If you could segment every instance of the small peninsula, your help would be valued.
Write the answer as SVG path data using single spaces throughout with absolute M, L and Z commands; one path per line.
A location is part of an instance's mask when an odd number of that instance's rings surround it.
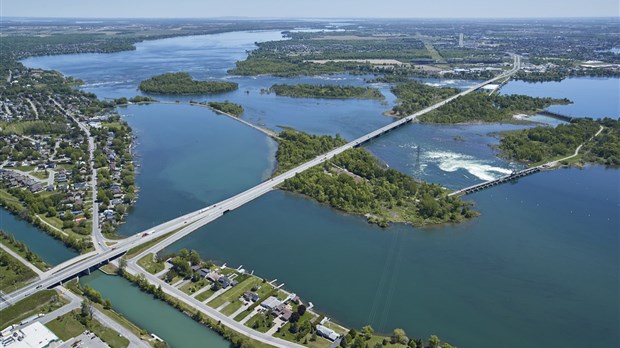
M 218 94 L 233 91 L 238 88 L 238 84 L 233 82 L 217 81 L 202 81 L 194 80 L 188 72 L 177 72 L 175 73 L 167 73 L 155 76 L 141 82 L 138 88 L 141 91 L 147 93 L 161 94 L 184 95 Z
M 244 111 L 243 107 L 241 105 L 227 101 L 223 101 L 225 102 L 208 102 L 208 104 L 207 105 L 213 109 L 233 116 L 237 116 L 241 115 Z
M 368 87 L 360 87 L 337 85 L 327 85 L 321 84 L 317 85 L 313 84 L 297 84 L 293 85 L 283 84 L 275 84 L 268 90 L 279 96 L 295 97 L 300 98 L 317 98 L 340 99 L 373 99 L 382 100 L 384 97 L 379 90 Z
M 463 221 L 479 215 L 471 209 L 471 204 L 454 197 L 446 197 L 447 191 L 437 184 L 419 182 L 410 177 L 395 170 L 383 168 L 369 152 L 363 149 L 357 148 L 348 150 L 319 166 L 310 169 L 284 182 L 281 189 L 302 194 L 342 211 L 366 216 L 370 223 L 375 223 L 382 227 L 387 227 L 390 222 L 409 223 L 418 226 Z M 344 140 L 339 137 L 313 136 L 290 130 L 280 133 L 280 146 L 276 155 L 278 164 L 288 168 L 320 154 L 341 144 Z M 291 151 L 291 149 L 303 149 L 298 151 Z

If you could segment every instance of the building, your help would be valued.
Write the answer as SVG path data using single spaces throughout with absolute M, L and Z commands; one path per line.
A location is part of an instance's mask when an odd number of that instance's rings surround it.
M 246 301 L 250 301 L 255 302 L 259 300 L 260 299 L 259 295 L 255 292 L 252 292 L 248 291 L 243 294 L 243 296 Z
M 334 341 L 340 337 L 340 335 L 338 334 L 333 330 L 322 325 L 317 325 L 316 327 L 317 333 L 318 335 L 323 337 L 331 341 Z
M 46 327 L 39 322 L 35 322 L 20 329 L 13 330 L 1 338 L 0 347 L 17 348 L 46 348 L 55 346 L 54 343 L 62 341 L 57 336 Z
M 273 310 L 274 309 L 281 304 L 281 301 L 276 298 L 277 297 L 271 296 L 270 296 L 261 303 L 261 306 L 269 310 Z

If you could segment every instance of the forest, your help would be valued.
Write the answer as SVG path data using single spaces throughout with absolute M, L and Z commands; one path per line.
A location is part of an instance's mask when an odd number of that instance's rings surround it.
M 471 208 L 471 204 L 454 197 L 446 197 L 447 191 L 437 184 L 418 182 L 412 178 L 393 169 L 382 168 L 376 159 L 364 149 L 356 148 L 344 152 L 323 164 L 299 174 L 283 183 L 282 189 L 303 194 L 332 207 L 350 213 L 365 215 L 370 223 L 374 223 L 386 228 L 390 222 L 403 222 L 418 226 L 448 222 L 460 222 L 478 215 Z
M 337 134 L 336 137 L 312 135 L 305 133 L 296 131 L 292 129 L 286 129 L 279 133 L 278 150 L 276 154 L 276 158 L 278 167 L 276 171 L 276 175 L 282 173 L 317 156 L 340 146 L 344 145 L 348 142 Z
M 478 122 L 502 122 L 511 121 L 514 115 L 519 114 L 534 114 L 551 105 L 560 104 L 568 104 L 572 102 L 567 99 L 539 98 L 522 95 L 489 95 L 484 92 L 475 92 L 461 96 L 449 103 L 442 106 L 437 109 L 419 117 L 419 121 L 431 123 L 455 123 Z
M 582 119 L 575 119 L 571 123 L 558 125 L 557 127 L 539 127 L 503 133 L 499 148 L 504 157 L 528 163 L 534 163 L 551 160 L 558 157 L 563 157 L 572 155 L 578 146 L 585 143 L 581 151 L 583 161 L 614 166 L 620 165 L 620 121 L 607 118 L 597 121 L 586 118 Z M 602 125 L 604 129 L 597 137 L 592 138 L 599 130 Z
M 404 117 L 409 115 L 443 100 L 460 92 L 458 89 L 445 87 L 441 88 L 430 86 L 418 81 L 410 80 L 411 81 L 394 86 L 391 90 L 398 98 L 399 105 L 394 106 L 389 114 L 400 117 Z
M 208 106 L 218 111 L 235 116 L 237 116 L 241 115 L 244 111 L 243 107 L 241 105 L 227 101 L 221 102 L 217 102 L 211 101 L 213 102 L 208 102 Z
M 377 89 L 366 87 L 360 87 L 336 85 L 330 85 L 298 84 L 294 85 L 280 84 L 275 84 L 268 90 L 279 96 L 313 98 L 353 99 L 376 99 L 380 100 L 385 98 Z
M 167 73 L 155 76 L 141 82 L 139 86 L 139 90 L 146 93 L 184 95 L 213 94 L 223 93 L 233 91 L 238 88 L 238 84 L 233 82 L 215 81 L 198 81 L 193 79 L 189 73 L 183 72 Z

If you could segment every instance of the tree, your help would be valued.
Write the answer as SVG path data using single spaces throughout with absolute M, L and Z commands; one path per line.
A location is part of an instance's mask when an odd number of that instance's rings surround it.
M 110 309 L 112 306 L 111 301 L 109 299 L 105 299 L 103 303 L 103 308 L 106 309 Z
M 298 312 L 293 312 L 290 317 L 289 320 L 291 323 L 295 323 L 298 322 L 301 316 L 300 315 Z
M 394 329 L 393 333 L 392 338 L 393 343 L 396 343 L 407 344 L 409 340 L 404 330 L 399 328 L 395 329 Z
M 307 309 L 305 305 L 301 304 L 302 305 L 299 305 L 297 309 L 297 314 L 298 312 L 300 316 L 304 316 L 302 315 L 306 312 L 306 308 Z
M 439 338 L 435 335 L 431 335 L 428 341 L 431 348 L 438 348 L 440 343 L 440 342 Z
M 365 335 L 367 339 L 370 339 L 374 333 L 374 329 L 369 325 L 367 325 L 363 327 L 361 331 L 363 335 Z
M 93 311 L 94 311 L 92 306 L 89 300 L 85 299 L 81 304 L 81 309 L 80 314 L 82 318 L 88 318 L 88 319 L 92 318 Z

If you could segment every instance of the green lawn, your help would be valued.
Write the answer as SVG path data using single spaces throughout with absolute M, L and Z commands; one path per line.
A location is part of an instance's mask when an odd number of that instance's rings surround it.
M 160 272 L 165 269 L 164 261 L 160 261 L 156 262 L 152 259 L 154 258 L 154 253 L 149 253 L 141 258 L 137 263 L 141 267 L 151 274 L 155 274 Z
M 53 290 L 42 290 L 16 303 L 12 306 L 0 311 L 0 328 L 4 328 L 12 324 L 17 323 L 26 318 L 38 313 L 47 313 L 63 306 L 67 302 Z
M 217 308 L 221 305 L 226 302 L 231 302 L 239 298 L 245 292 L 250 290 L 254 286 L 260 284 L 261 280 L 255 277 L 251 277 L 246 279 L 216 298 L 212 301 L 207 304 L 213 308 Z
M 209 298 L 210 297 L 216 292 L 208 288 L 208 290 L 206 290 L 195 297 L 198 301 L 202 302 Z
M 77 336 L 86 330 L 90 330 L 97 336 L 111 347 L 114 348 L 124 348 L 128 346 L 129 342 L 127 338 L 121 336 L 113 330 L 102 325 L 101 323 L 94 319 L 89 319 L 86 326 L 79 321 L 79 313 L 75 311 L 66 314 L 48 323 L 47 327 L 64 341 Z
M 31 175 L 40 179 L 46 179 L 49 177 L 49 173 L 46 169 L 45 171 L 37 171 L 29 173 L 31 174 Z
M 36 273 L 12 256 L 0 249 L 0 255 L 8 262 L 4 265 L 0 264 L 0 290 L 6 293 L 10 293 L 20 288 L 26 284 L 32 279 L 36 277 Z
M 180 290 L 189 295 L 190 295 L 200 290 L 206 286 L 211 286 L 211 282 L 205 278 L 204 278 L 196 282 L 190 282 L 184 285 L 180 288 Z
M 273 317 L 267 318 L 267 316 L 259 313 L 255 315 L 249 320 L 245 323 L 246 326 L 263 333 L 267 332 L 272 326 L 273 324 Z
M 243 306 L 243 302 L 239 299 L 235 299 L 230 303 L 220 312 L 224 314 L 224 315 L 229 316 L 233 314 L 236 311 Z

